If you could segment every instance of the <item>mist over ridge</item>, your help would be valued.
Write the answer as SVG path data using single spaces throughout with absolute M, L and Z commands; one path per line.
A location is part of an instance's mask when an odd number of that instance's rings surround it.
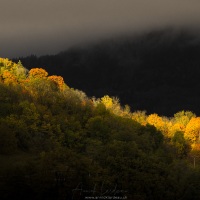
M 0 55 L 3 57 L 8 57 L 10 58 L 34 54 L 38 56 L 48 54 L 55 54 L 60 51 L 75 45 L 121 34 L 126 34 L 137 33 L 170 26 L 178 28 L 183 27 L 190 29 L 199 29 L 200 16 L 199 11 L 200 2 L 195 0 L 190 1 L 184 0 L 183 1 L 177 0 L 148 0 L 128 0 L 124 1 L 118 0 L 103 0 L 99 1 L 87 0 L 66 1 L 62 0 L 37 0 L 33 1 L 17 0 L 13 2 L 5 0 L 2 0 L 1 5 L 0 21 L 1 27 L 0 41 L 1 45 Z

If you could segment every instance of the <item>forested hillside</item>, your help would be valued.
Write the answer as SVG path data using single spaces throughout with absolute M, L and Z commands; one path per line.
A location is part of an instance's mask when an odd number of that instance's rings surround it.
M 53 56 L 49 55 L 40 57 L 32 56 L 20 59 L 26 67 L 30 69 L 37 66 L 45 69 L 51 74 L 57 74 L 63 77 L 71 87 L 77 88 L 84 91 L 87 95 L 91 96 L 100 97 L 106 94 L 119 97 L 123 105 L 127 104 L 130 105 L 132 111 L 139 110 L 146 110 L 148 114 L 156 112 L 161 115 L 171 116 L 180 110 L 186 109 L 194 112 L 200 115 L 200 105 L 199 107 L 200 97 L 199 90 L 200 84 L 199 80 L 200 74 L 200 62 L 199 58 L 200 52 L 200 39 L 192 33 L 185 31 L 176 31 L 171 29 L 154 31 L 136 36 L 133 36 L 110 39 L 86 47 L 78 48 L 73 48 L 59 54 Z
M 141 111 L 131 112 L 129 106 L 120 106 L 119 99 L 105 95 L 100 98 L 89 98 L 81 91 L 68 87 L 61 76 L 52 75 L 48 77 L 48 72 L 41 68 L 34 68 L 30 70 L 25 69 L 21 62 L 15 63 L 7 59 L 0 58 L 0 189 L 0 199 L 70 199 L 84 199 L 92 197 L 99 198 L 137 199 L 184 199 L 198 199 L 200 195 L 200 160 L 199 155 L 200 143 L 200 117 L 189 111 L 180 111 L 171 118 L 164 117 L 154 113 L 149 115 Z

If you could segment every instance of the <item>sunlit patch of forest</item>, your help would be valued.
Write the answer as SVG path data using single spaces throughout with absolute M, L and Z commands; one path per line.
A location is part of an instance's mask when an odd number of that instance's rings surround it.
M 41 68 L 26 69 L 21 62 L 15 63 L 8 59 L 0 58 L 0 199 L 82 199 L 101 196 L 143 200 L 148 199 L 183 199 L 199 199 L 200 192 L 200 118 L 190 111 L 182 111 L 175 113 L 173 117 L 160 116 L 155 113 L 147 115 L 145 111 L 137 111 L 131 112 L 129 105 L 121 106 L 118 98 L 106 95 L 101 98 L 88 98 L 84 92 L 71 88 L 66 84 L 61 76 L 48 76 L 48 72 Z

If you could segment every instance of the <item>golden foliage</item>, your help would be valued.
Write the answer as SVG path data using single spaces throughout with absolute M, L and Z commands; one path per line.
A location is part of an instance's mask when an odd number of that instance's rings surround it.
M 112 98 L 107 95 L 101 98 L 101 103 L 103 103 L 107 109 L 112 108 L 113 104 L 113 102 Z
M 63 77 L 54 75 L 50 76 L 49 75 L 48 79 L 55 83 L 59 88 L 61 90 L 65 89 L 64 88 L 64 84 L 65 86 Z
M 193 117 L 189 122 L 186 127 L 185 134 L 185 138 L 191 141 L 191 142 L 195 142 L 199 140 L 200 138 L 199 139 L 200 131 L 200 117 Z
M 154 126 L 165 135 L 169 132 L 168 131 L 167 124 L 163 121 L 162 117 L 158 116 L 158 114 L 154 114 L 156 113 L 149 115 L 147 118 L 147 123 Z
M 5 84 L 13 84 L 17 83 L 17 79 L 13 74 L 8 71 L 4 71 L 2 75 L 3 81 Z
M 164 123 L 161 117 L 159 116 L 157 115 L 159 114 L 150 114 L 147 118 L 147 122 L 152 125 L 153 125 L 157 128 L 163 127 L 164 125 Z
M 135 122 L 136 121 L 142 125 L 146 125 L 147 124 L 146 117 L 147 119 L 146 112 L 147 111 L 137 111 L 132 114 L 132 118 Z
M 30 70 L 29 73 L 29 78 L 46 78 L 48 76 L 48 72 L 45 70 L 41 68 L 34 68 Z
M 14 63 L 10 60 L 7 58 L 0 58 L 0 66 L 3 66 L 9 69 L 10 68 L 12 68 L 15 63 Z
M 200 143 L 196 143 L 192 145 L 192 149 L 193 151 L 197 151 L 200 152 Z
M 175 133 L 181 131 L 179 132 L 184 132 L 185 130 L 185 126 L 183 124 L 179 123 L 174 123 L 176 124 L 171 124 L 171 126 L 168 126 L 169 132 L 169 137 L 173 137 Z

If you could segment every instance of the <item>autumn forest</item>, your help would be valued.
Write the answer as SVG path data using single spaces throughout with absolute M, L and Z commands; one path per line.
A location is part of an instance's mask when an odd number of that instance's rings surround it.
M 100 98 L 89 97 L 82 91 L 70 88 L 61 76 L 53 75 L 49 76 L 47 71 L 41 68 L 33 68 L 29 70 L 24 67 L 21 61 L 15 62 L 5 58 L 0 58 L 0 181 L 0 195 L 1 199 L 53 199 L 99 199 L 105 197 L 110 198 L 143 200 L 148 199 L 197 199 L 200 195 L 200 118 L 194 112 L 181 110 L 172 117 L 160 116 L 156 113 L 148 114 L 144 111 L 132 111 L 128 105 L 121 105 L 119 98 L 106 95 Z

